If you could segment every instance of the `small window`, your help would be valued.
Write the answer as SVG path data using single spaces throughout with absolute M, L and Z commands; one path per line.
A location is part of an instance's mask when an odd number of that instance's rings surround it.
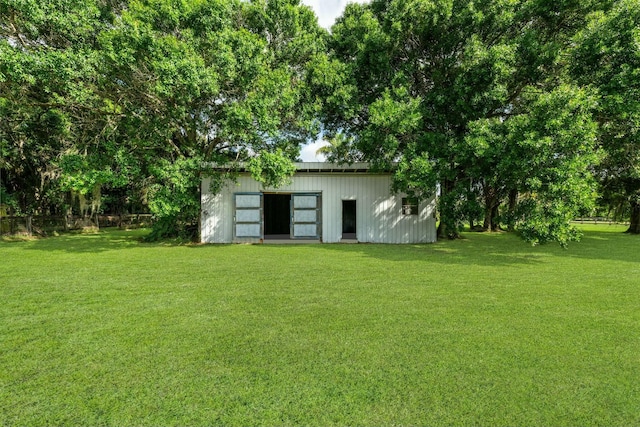
M 403 215 L 418 215 L 418 202 L 417 198 L 404 197 L 403 199 L 402 197 L 402 211 Z

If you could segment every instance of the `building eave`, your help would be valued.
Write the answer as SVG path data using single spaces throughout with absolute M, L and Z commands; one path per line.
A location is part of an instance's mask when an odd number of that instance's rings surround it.
M 383 170 L 377 169 L 373 170 L 371 164 L 367 162 L 360 162 L 349 164 L 342 164 L 323 162 L 295 162 L 296 174 L 315 173 L 390 173 L 392 170 Z M 215 172 L 231 172 L 244 173 L 248 172 L 245 163 L 227 164 L 214 164 L 210 163 L 205 166 Z

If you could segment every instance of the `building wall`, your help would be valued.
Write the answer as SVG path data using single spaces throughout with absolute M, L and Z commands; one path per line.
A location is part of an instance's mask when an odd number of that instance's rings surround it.
M 248 175 L 241 175 L 236 183 L 228 183 L 217 196 L 209 191 L 210 179 L 204 179 L 202 183 L 202 213 L 201 224 L 202 242 L 207 243 L 229 243 L 233 241 L 233 194 L 239 192 L 279 192 L 283 193 L 302 192 L 320 192 L 322 196 L 322 241 L 328 243 L 340 242 L 342 235 L 342 200 L 356 200 L 357 224 L 357 241 L 369 243 L 424 243 L 436 241 L 435 199 L 420 203 L 418 215 L 402 215 L 402 195 L 390 194 L 391 182 L 391 175 L 360 173 L 305 173 L 295 175 L 291 184 L 277 189 L 264 188 Z

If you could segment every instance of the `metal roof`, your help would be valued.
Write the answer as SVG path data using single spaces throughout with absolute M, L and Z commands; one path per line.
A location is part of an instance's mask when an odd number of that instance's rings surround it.
M 320 173 L 318 172 L 337 173 L 364 173 L 370 171 L 371 167 L 369 163 L 362 162 L 350 164 L 341 164 L 322 162 L 297 162 L 295 164 L 297 172 L 305 172 L 309 173 L 313 172 Z
M 342 164 L 323 162 L 296 162 L 294 164 L 296 168 L 296 173 L 366 173 L 373 172 L 371 164 L 367 162 L 360 162 L 349 164 Z M 237 164 L 225 164 L 221 165 L 217 164 L 207 164 L 207 166 L 217 171 L 230 171 L 234 170 L 240 172 L 245 172 L 247 171 L 244 163 L 239 163 Z M 377 170 L 373 173 L 388 173 L 388 170 Z

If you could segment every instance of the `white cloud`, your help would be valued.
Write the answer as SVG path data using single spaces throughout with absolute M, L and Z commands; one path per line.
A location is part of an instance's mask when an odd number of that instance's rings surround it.
M 370 0 L 358 0 L 354 1 L 342 0 L 302 0 L 302 3 L 311 7 L 315 12 L 318 17 L 319 24 L 323 27 L 329 29 L 334 24 L 336 19 L 343 13 L 347 3 L 368 3 Z
M 319 140 L 305 145 L 301 148 L 300 157 L 303 162 L 323 162 L 327 159 L 323 154 L 316 155 L 316 151 L 320 148 L 329 144 L 327 141 Z

